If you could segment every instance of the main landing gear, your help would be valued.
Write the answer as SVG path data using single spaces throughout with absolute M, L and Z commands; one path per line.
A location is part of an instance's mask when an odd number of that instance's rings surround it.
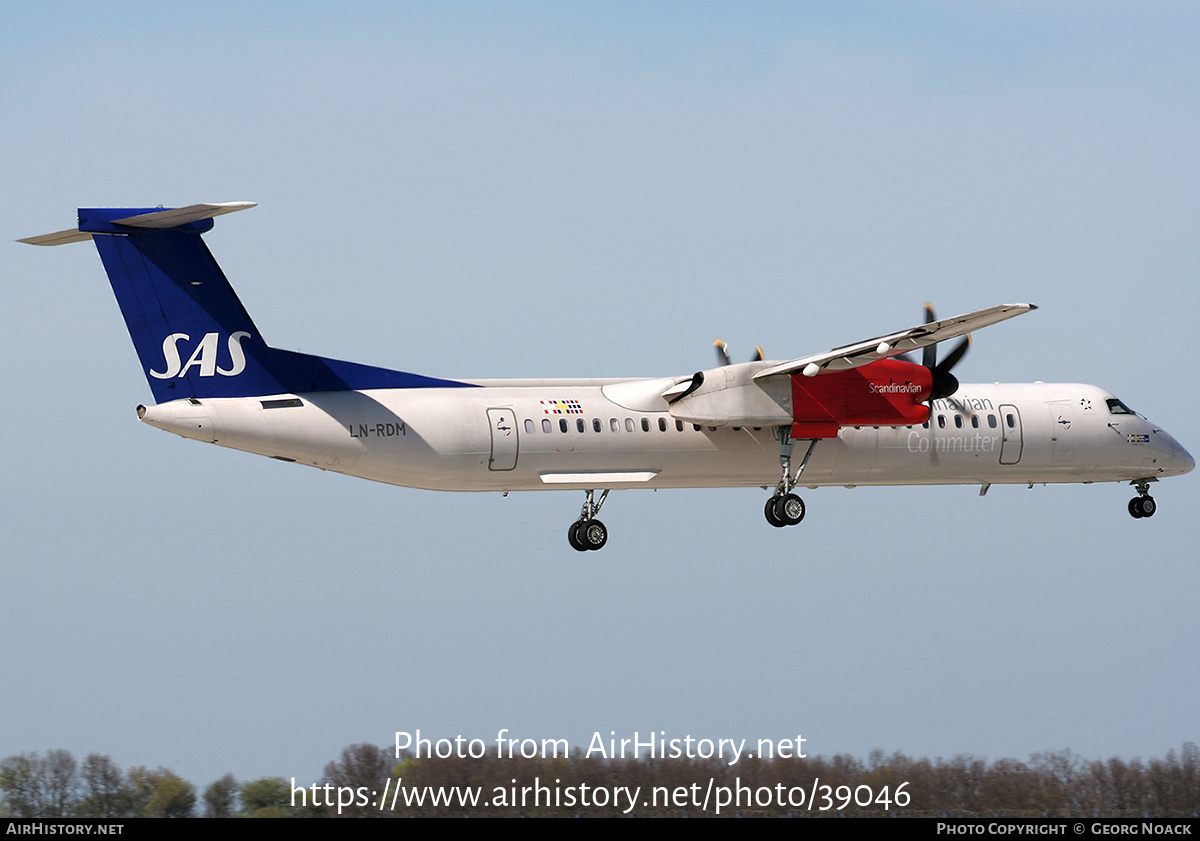
M 811 439 L 807 450 L 794 477 L 791 475 L 790 466 L 793 444 L 788 427 L 780 427 L 775 431 L 780 443 L 780 460 L 782 476 L 773 494 L 765 505 L 764 513 L 768 523 L 775 527 L 795 525 L 803 520 L 806 510 L 803 500 L 791 491 L 797 484 L 812 454 L 818 439 Z
M 1156 501 L 1148 494 L 1148 482 L 1144 480 L 1138 480 L 1132 483 L 1140 495 L 1131 499 L 1128 504 L 1129 514 L 1136 519 L 1148 518 L 1154 515 L 1157 509 Z
M 581 512 L 580 519 L 571 524 L 568 530 L 568 540 L 571 546 L 578 551 L 600 550 L 607 542 L 607 530 L 604 524 L 595 517 L 609 494 L 609 489 L 604 489 L 597 501 L 593 500 L 594 490 L 586 490 L 586 498 Z
M 774 495 L 767 501 L 764 512 L 767 520 L 772 526 L 781 527 L 798 524 L 805 516 L 805 507 L 801 498 L 797 494 L 789 493 L 782 496 Z

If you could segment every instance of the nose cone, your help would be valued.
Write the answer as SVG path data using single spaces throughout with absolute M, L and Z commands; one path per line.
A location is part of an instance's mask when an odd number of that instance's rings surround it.
M 1190 472 L 1194 469 L 1195 465 L 1194 459 L 1188 451 L 1175 441 L 1175 451 L 1173 461 L 1174 472 L 1180 475 Z
M 1160 475 L 1170 476 L 1181 475 L 1191 472 L 1195 466 L 1195 462 L 1191 454 L 1170 435 L 1160 428 L 1155 430 L 1157 434 L 1159 443 L 1158 448 L 1163 457 L 1164 466 Z

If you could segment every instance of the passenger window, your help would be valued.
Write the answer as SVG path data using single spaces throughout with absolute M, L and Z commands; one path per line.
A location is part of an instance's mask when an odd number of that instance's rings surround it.
M 650 431 L 650 426 L 648 418 L 643 417 L 641 420 L 642 431 L 646 432 Z
M 598 433 L 601 432 L 602 428 L 601 422 L 598 418 L 594 418 L 592 424 L 594 432 Z
M 946 420 L 944 415 L 938 415 L 938 427 L 944 429 L 946 426 Z
M 534 431 L 534 424 L 532 419 L 525 419 L 524 424 L 525 429 L 526 433 L 532 434 Z
M 961 415 L 956 414 L 954 418 L 955 427 L 960 429 L 963 428 L 963 419 Z
M 616 418 L 610 418 L 610 428 L 612 432 L 620 432 L 620 424 Z
M 568 432 L 568 423 L 566 419 L 562 418 L 559 422 L 560 429 L 562 433 Z
M 661 432 L 667 431 L 667 424 L 665 418 L 661 417 L 658 420 L 658 425 Z
M 972 428 L 979 428 L 979 419 L 977 415 L 973 415 L 971 418 L 971 422 Z
M 997 426 L 997 421 L 995 416 L 989 413 L 987 417 L 988 424 L 989 428 L 995 429 Z
M 677 420 L 675 422 L 676 430 L 681 433 L 684 429 L 683 421 Z
M 582 418 L 578 418 L 576 423 L 578 433 L 583 433 L 586 429 L 585 422 Z
M 1011 429 L 1015 429 L 1015 419 L 1013 413 L 1007 413 L 1005 417 L 1007 426 Z
M 547 418 L 543 418 L 542 423 L 543 433 L 550 433 L 552 430 L 552 426 L 551 421 Z
M 632 418 L 625 418 L 625 427 L 627 432 L 633 432 L 635 427 Z

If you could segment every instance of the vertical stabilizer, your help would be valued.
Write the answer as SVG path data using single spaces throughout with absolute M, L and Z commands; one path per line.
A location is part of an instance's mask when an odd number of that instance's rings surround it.
M 268 347 L 201 237 L 213 226 L 212 217 L 255 206 L 251 201 L 169 208 L 83 208 L 78 210 L 78 228 L 20 240 L 35 245 L 55 245 L 94 239 L 155 400 L 161 402 L 183 398 L 234 397 L 355 389 L 435 387 L 461 387 L 467 384 L 277 349 Z

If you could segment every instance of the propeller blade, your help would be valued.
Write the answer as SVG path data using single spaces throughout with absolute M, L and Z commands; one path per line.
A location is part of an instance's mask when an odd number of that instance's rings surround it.
M 956 392 L 960 383 L 950 372 L 965 356 L 971 344 L 971 338 L 968 333 L 939 363 L 937 360 L 937 343 L 923 348 L 922 363 L 932 374 L 932 385 L 930 399 L 941 399 L 948 398 Z M 929 302 L 924 307 L 925 320 L 927 324 L 936 320 L 935 310 Z
M 937 364 L 937 355 L 936 344 L 923 347 L 922 358 L 922 365 L 932 370 Z M 924 305 L 925 323 L 927 324 L 936 321 L 936 314 L 930 302 Z
M 948 372 L 959 363 L 966 353 L 972 341 L 969 333 L 946 357 L 937 367 L 940 370 Z
M 714 344 L 716 350 L 718 365 L 722 367 L 730 365 L 731 361 L 728 344 L 722 340 L 718 339 Z M 758 346 L 754 357 L 750 361 L 758 362 L 764 360 L 764 355 L 761 346 Z
M 949 398 L 958 390 L 959 382 L 950 370 L 959 362 L 966 353 L 970 345 L 970 336 L 968 335 L 948 354 L 944 360 L 932 369 L 933 381 L 931 399 Z
M 947 370 L 934 369 L 930 398 L 932 400 L 948 398 L 956 392 L 959 386 L 959 382 L 956 377 Z

